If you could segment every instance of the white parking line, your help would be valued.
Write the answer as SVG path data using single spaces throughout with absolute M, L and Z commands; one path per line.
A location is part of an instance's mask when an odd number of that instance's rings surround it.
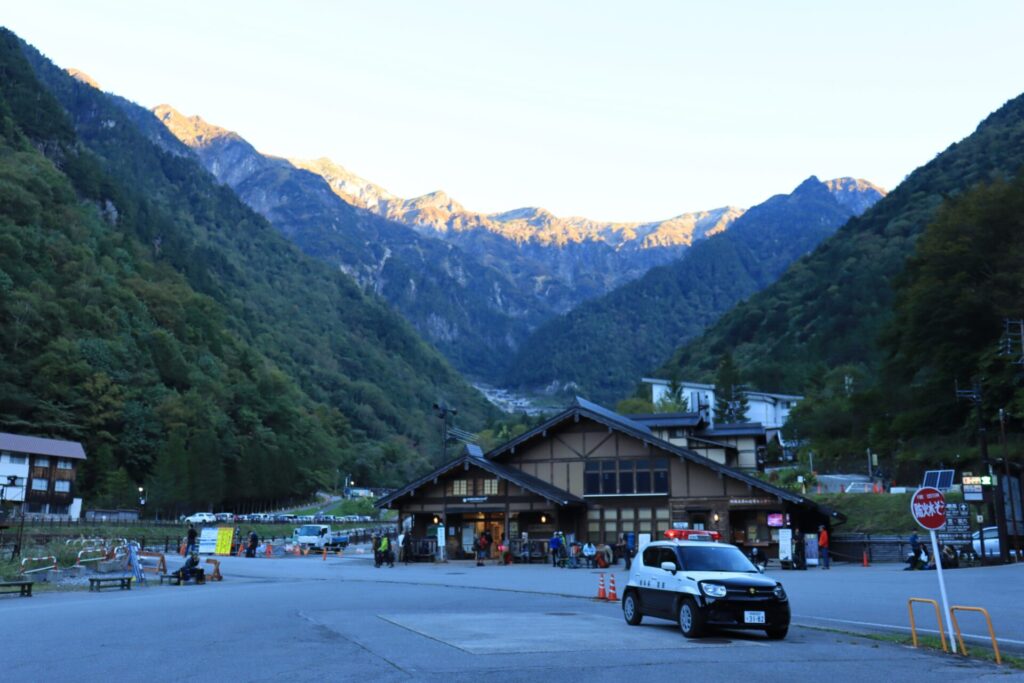
M 831 622 L 904 631 L 910 632 L 910 628 L 906 626 L 895 625 L 872 622 L 838 619 L 804 615 L 794 615 L 794 619 L 810 619 Z M 961 633 L 965 639 L 979 640 L 987 642 L 991 642 L 989 636 L 985 635 L 981 635 Z M 1005 643 L 1017 645 L 1024 645 L 1024 641 L 1013 639 L 996 637 L 999 643 Z M 917 628 L 916 630 L 923 633 L 939 634 L 939 630 L 926 628 Z

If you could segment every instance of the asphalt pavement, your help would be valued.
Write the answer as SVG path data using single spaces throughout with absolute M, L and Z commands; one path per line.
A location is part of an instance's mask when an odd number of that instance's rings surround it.
M 547 679 L 592 681 L 696 676 L 703 680 L 788 681 L 806 679 L 881 681 L 913 674 L 914 680 L 959 681 L 967 679 L 1024 680 L 1020 672 L 946 655 L 938 655 L 824 630 L 794 627 L 784 642 L 767 641 L 762 635 L 726 632 L 699 641 L 687 641 L 672 623 L 648 618 L 636 628 L 624 624 L 618 604 L 593 600 L 598 575 L 590 570 L 562 570 L 539 565 L 478 567 L 462 562 L 374 569 L 367 556 L 349 552 L 344 556 L 267 559 L 223 558 L 224 582 L 197 586 L 150 586 L 100 593 L 38 593 L 34 598 L 0 598 L 0 629 L 5 680 L 71 679 L 76 681 L 193 680 L 341 680 L 534 681 Z M 800 615 L 806 596 L 827 595 L 845 605 L 852 585 L 861 585 L 870 574 L 898 579 L 894 570 L 850 568 L 819 572 L 782 572 Z M 908 574 L 901 577 L 915 582 L 932 574 Z M 626 574 L 615 573 L 620 596 Z M 879 579 L 868 584 L 884 588 L 889 581 Z

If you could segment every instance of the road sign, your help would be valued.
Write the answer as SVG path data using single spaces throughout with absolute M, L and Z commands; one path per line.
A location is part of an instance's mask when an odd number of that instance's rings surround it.
M 943 494 L 938 489 L 931 487 L 921 487 L 914 493 L 911 503 L 911 513 L 917 523 L 929 531 L 932 553 L 939 585 L 944 614 L 949 615 L 949 606 L 944 578 L 943 571 L 936 530 L 944 527 L 946 523 L 947 508 Z M 952 650 L 956 654 L 956 643 L 953 639 L 953 626 L 951 620 L 947 619 L 947 623 Z M 960 512 L 959 506 L 954 506 L 958 515 Z
M 946 522 L 945 510 L 946 506 L 944 496 L 938 489 L 931 487 L 922 487 L 917 490 L 912 498 L 911 507 L 912 515 L 919 525 L 928 530 L 932 531 L 942 528 Z
M 943 543 L 959 543 L 971 541 L 970 510 L 967 503 L 949 503 L 945 507 L 946 524 L 938 536 Z

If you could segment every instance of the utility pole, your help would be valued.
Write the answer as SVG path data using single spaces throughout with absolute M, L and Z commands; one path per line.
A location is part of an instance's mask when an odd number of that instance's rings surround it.
M 447 463 L 447 445 L 449 437 L 448 421 L 450 417 L 454 418 L 457 414 L 457 409 L 449 407 L 443 403 L 434 403 L 433 406 L 435 413 L 442 421 L 442 461 Z
M 1005 430 L 1006 411 L 1000 407 L 999 411 L 1000 431 L 1000 439 L 1002 448 L 1005 479 L 1007 487 L 1008 508 L 1013 529 L 1016 557 L 1019 561 L 1021 554 L 1021 529 L 1018 521 L 1016 500 L 1020 500 L 1021 489 L 1019 477 L 1017 481 L 1016 496 L 1012 484 L 1011 472 Z
M 979 448 L 983 467 L 994 482 L 992 496 L 988 505 L 990 517 L 996 522 L 1000 551 L 1000 561 L 1005 564 L 1009 562 L 1009 552 L 1001 477 L 995 475 L 988 452 L 987 431 L 983 415 L 983 394 L 980 382 L 975 382 L 971 389 L 961 390 L 957 385 L 956 390 L 956 397 L 969 400 L 975 405 L 978 425 Z M 982 527 L 981 537 L 982 549 L 984 556 L 984 527 Z

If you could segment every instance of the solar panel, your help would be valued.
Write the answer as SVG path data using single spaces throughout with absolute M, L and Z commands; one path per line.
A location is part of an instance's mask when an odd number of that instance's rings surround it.
M 925 472 L 924 479 L 922 485 L 924 487 L 932 487 L 942 491 L 949 490 L 953 484 L 955 474 L 955 470 L 930 470 Z

